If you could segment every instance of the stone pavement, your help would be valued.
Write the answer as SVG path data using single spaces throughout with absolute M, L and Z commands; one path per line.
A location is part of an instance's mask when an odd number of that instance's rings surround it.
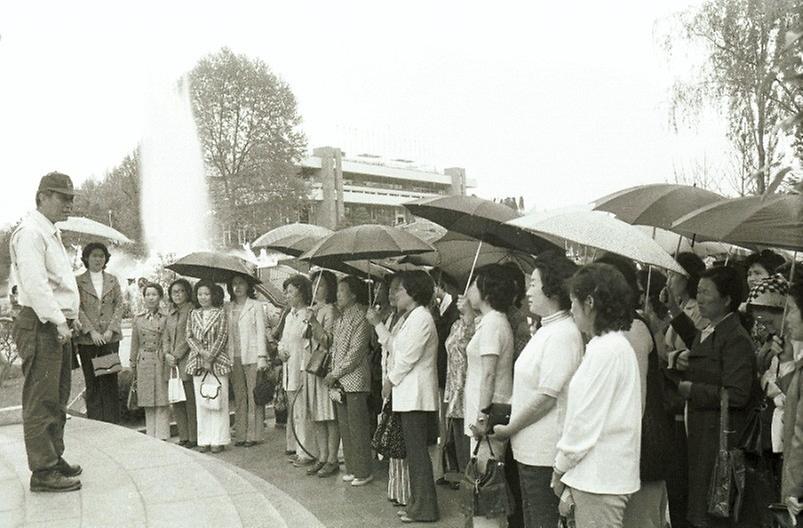
M 65 438 L 67 460 L 83 465 L 82 491 L 57 494 L 31 493 L 21 424 L 0 426 L 0 528 L 35 527 L 214 527 L 219 528 L 262 527 L 291 528 L 401 526 L 394 507 L 386 500 L 386 469 L 377 462 L 376 481 L 358 489 L 342 482 L 339 477 L 324 479 L 306 476 L 304 470 L 290 465 L 284 455 L 284 430 L 267 427 L 265 442 L 252 448 L 230 447 L 220 455 L 201 454 L 167 442 L 161 442 L 126 428 L 74 417 L 68 421 Z M 437 487 L 442 517 L 440 522 L 420 526 L 459 528 L 464 524 L 458 508 L 459 492 Z

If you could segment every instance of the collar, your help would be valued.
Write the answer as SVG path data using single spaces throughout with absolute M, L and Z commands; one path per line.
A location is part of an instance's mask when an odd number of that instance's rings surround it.
M 34 210 L 30 212 L 30 217 L 36 222 L 47 232 L 54 235 L 60 233 L 60 230 L 56 227 L 54 223 L 52 222 L 40 212 L 38 210 Z
M 549 316 L 543 317 L 541 319 L 541 326 L 543 327 L 552 323 L 571 317 L 571 315 L 568 310 L 561 310 Z

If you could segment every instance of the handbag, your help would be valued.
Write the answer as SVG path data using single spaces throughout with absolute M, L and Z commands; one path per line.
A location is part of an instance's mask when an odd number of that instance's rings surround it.
M 183 383 L 181 379 L 178 367 L 173 366 L 170 370 L 170 376 L 168 382 L 168 402 L 172 404 L 186 401 L 186 395 Z
M 383 407 L 379 422 L 372 438 L 371 445 L 374 450 L 387 458 L 392 458 L 401 459 L 406 458 L 406 447 L 404 441 L 400 415 L 392 411 L 392 403 L 389 398 Z
M 331 358 L 331 354 L 329 350 L 324 348 L 319 345 L 313 348 L 313 342 L 311 338 L 309 341 L 312 352 L 309 360 L 305 368 L 305 372 L 324 378 L 328 374 Z
M 482 412 L 488 415 L 488 420 L 487 429 L 488 433 L 492 433 L 494 425 L 508 425 L 510 420 L 512 407 L 511 404 L 495 403 L 491 403 L 489 406 L 482 410 Z
M 127 408 L 132 411 L 139 409 L 137 394 L 136 382 L 136 378 L 133 378 L 130 387 L 127 400 Z
M 222 390 L 222 384 L 216 374 L 212 373 L 216 381 L 206 380 L 210 372 L 208 370 L 202 378 L 199 391 L 201 397 L 200 404 L 204 407 L 210 410 L 220 410 L 222 406 L 222 398 L 221 394 Z
M 261 406 L 269 404 L 274 396 L 276 389 L 276 385 L 270 378 L 267 369 L 258 369 L 256 375 L 256 379 L 255 386 L 253 390 L 253 396 L 255 404 Z
M 739 449 L 729 449 L 727 435 L 733 432 L 729 430 L 729 408 L 728 393 L 726 389 L 722 388 L 720 394 L 720 419 L 719 448 L 712 473 L 708 497 L 708 513 L 714 517 L 723 518 L 732 518 L 734 522 L 738 522 L 744 491 L 746 475 L 746 471 L 743 452 Z
M 122 370 L 119 354 L 116 352 L 91 358 L 94 375 L 97 377 L 107 375 L 116 374 Z
M 463 478 L 466 485 L 460 487 L 464 490 L 463 505 L 463 510 L 467 518 L 482 516 L 489 518 L 506 517 L 513 513 L 515 508 L 515 501 L 506 479 L 504 469 L 504 461 L 496 459 L 489 438 L 485 436 L 490 452 L 490 457 L 487 462 L 485 472 L 480 474 L 477 456 L 482 440 L 477 443 Z

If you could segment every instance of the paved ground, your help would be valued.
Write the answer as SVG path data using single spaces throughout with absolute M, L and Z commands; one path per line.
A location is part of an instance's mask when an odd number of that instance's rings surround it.
M 147 437 L 130 429 L 72 417 L 68 422 L 66 438 L 68 460 L 84 466 L 83 488 L 79 493 L 33 494 L 28 491 L 28 479 L 21 424 L 0 426 L 0 527 L 177 527 L 319 527 L 401 526 L 394 507 L 386 500 L 386 469 L 377 462 L 376 481 L 362 488 L 351 487 L 337 478 L 322 479 L 305 475 L 303 470 L 291 466 L 284 455 L 284 430 L 267 427 L 265 442 L 252 448 L 231 447 L 219 455 L 205 455 Z M 427 526 L 458 528 L 464 525 L 458 510 L 459 492 L 438 487 L 442 521 Z

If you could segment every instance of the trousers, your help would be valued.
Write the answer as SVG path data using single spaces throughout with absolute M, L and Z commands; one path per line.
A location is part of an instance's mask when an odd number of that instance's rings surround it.
M 57 464 L 64 452 L 64 428 L 66 421 L 66 407 L 70 394 L 71 380 L 72 347 L 70 342 L 63 345 L 59 343 L 56 327 L 51 323 L 42 323 L 31 308 L 23 307 L 15 320 L 13 332 L 18 354 L 21 359 L 24 377 L 22 397 L 23 430 L 29 469 L 34 472 L 50 469 Z
M 358 478 L 366 478 L 372 474 L 372 456 L 370 444 L 371 434 L 369 422 L 368 397 L 368 392 L 346 392 L 344 403 L 337 403 L 335 406 L 338 425 L 342 439 L 346 471 Z
M 195 394 L 193 380 L 182 381 L 184 388 L 186 401 L 172 404 L 174 416 L 178 432 L 179 440 L 186 441 L 197 443 L 197 424 Z
M 253 391 L 256 384 L 257 364 L 251 364 L 243 365 L 240 358 L 235 355 L 230 380 L 233 387 L 235 402 L 235 441 L 240 442 L 257 442 L 262 441 L 264 421 L 264 406 L 257 406 L 254 401 Z

